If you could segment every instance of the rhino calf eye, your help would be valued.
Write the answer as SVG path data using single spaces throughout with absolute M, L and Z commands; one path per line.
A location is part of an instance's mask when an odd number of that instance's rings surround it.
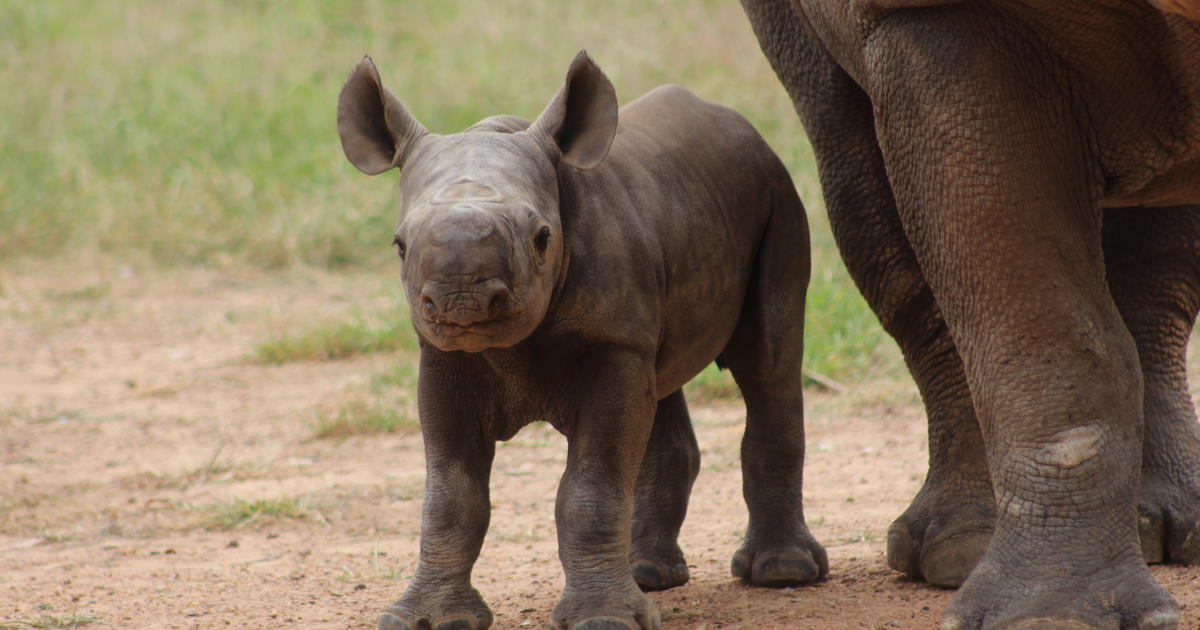
M 534 245 L 538 252 L 542 254 L 546 250 L 550 236 L 550 228 L 543 225 L 534 237 Z
M 398 236 L 394 238 L 393 243 L 397 248 L 398 254 L 402 261 L 405 257 L 406 251 L 406 247 L 404 243 Z

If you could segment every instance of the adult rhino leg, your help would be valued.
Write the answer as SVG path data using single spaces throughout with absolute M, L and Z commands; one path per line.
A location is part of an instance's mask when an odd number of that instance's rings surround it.
M 741 450 L 743 493 L 749 512 L 749 522 L 742 547 L 732 556 L 731 573 L 751 583 L 764 586 L 784 586 L 814 582 L 828 574 L 826 550 L 812 536 L 804 519 L 802 489 L 805 446 L 802 387 L 803 328 L 805 297 L 810 271 L 807 222 L 802 205 L 789 179 L 784 177 L 773 192 L 772 212 L 757 254 L 757 267 L 749 285 L 735 332 L 720 359 L 734 376 L 747 407 L 747 419 Z
M 678 535 L 686 514 L 690 493 L 700 465 L 700 455 L 683 392 L 678 390 L 658 402 L 653 428 L 637 481 L 633 512 L 632 541 L 630 556 L 631 569 L 634 579 L 643 590 L 661 590 L 685 584 L 689 578 L 687 565 L 678 543 Z
M 929 470 L 923 486 L 904 513 L 892 524 L 888 536 L 888 563 L 892 568 L 942 586 L 959 586 L 974 567 L 990 539 L 995 510 L 982 440 L 963 369 L 956 348 L 901 225 L 878 144 L 871 104 L 867 96 L 805 31 L 802 20 L 784 0 L 742 0 L 765 54 L 789 93 L 804 124 L 817 158 L 828 215 L 842 256 L 852 277 L 887 332 L 897 341 L 924 402 L 929 424 Z
M 997 507 L 995 530 L 987 550 L 948 608 L 943 628 L 1176 628 L 1178 606 L 1153 580 L 1139 554 L 1136 508 L 1142 439 L 1142 384 L 1136 347 L 1105 284 L 1099 200 L 1104 183 L 1079 111 L 1059 86 L 1070 84 L 1069 71 L 1020 28 L 976 4 L 937 8 L 938 20 L 928 20 L 927 10 L 894 13 L 873 33 L 864 52 L 881 144 L 903 226 L 958 347 L 984 436 Z
M 1148 562 L 1172 562 L 1192 565 L 1200 561 L 1200 431 L 1188 386 L 1186 362 L 1187 345 L 1200 307 L 1200 206 L 1161 209 L 1132 208 L 1107 210 L 1104 219 L 1104 242 L 1110 291 L 1137 345 L 1143 372 L 1145 429 L 1139 509 L 1139 532 L 1144 560 Z

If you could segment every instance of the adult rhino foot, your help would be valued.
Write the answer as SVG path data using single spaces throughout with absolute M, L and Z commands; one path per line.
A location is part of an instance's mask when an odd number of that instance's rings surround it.
M 661 630 L 661 618 L 657 606 L 642 593 L 631 581 L 628 586 L 615 591 L 603 592 L 567 592 L 551 614 L 551 628 L 558 630 Z
M 689 578 L 689 571 L 681 550 L 675 545 L 673 549 L 640 551 L 635 549 L 631 555 L 631 572 L 634 580 L 643 591 L 658 591 L 680 586 L 688 582 Z
M 1105 566 L 1071 566 L 1068 572 L 1058 563 L 1048 566 L 1026 563 L 1004 569 L 986 557 L 963 585 L 946 611 L 940 630 L 1176 630 L 1179 623 L 1178 607 L 1169 594 L 1152 579 L 1144 563 L 1131 553 L 1127 559 Z
M 809 536 L 802 543 L 783 547 L 761 547 L 748 543 L 734 554 L 731 564 L 731 573 L 735 576 L 758 586 L 779 587 L 800 585 L 815 582 L 826 576 L 828 572 L 828 560 L 824 548 Z
M 1110 628 L 1133 628 L 1139 630 L 1168 630 L 1178 627 L 1178 614 L 1171 613 L 1161 617 L 1153 617 L 1141 620 L 1131 626 L 1124 625 L 1118 626 L 1096 626 L 1080 621 L 1068 618 L 1037 618 L 1022 621 L 1012 624 L 994 627 L 998 630 L 1106 630 Z M 941 630 L 957 630 L 967 626 L 952 625 L 942 624 Z
M 957 588 L 964 582 L 981 559 L 991 539 L 995 518 L 994 501 L 990 485 L 948 489 L 926 484 L 902 515 L 897 518 L 889 528 L 887 542 L 887 562 L 890 567 L 911 577 L 942 587 Z
M 1148 563 L 1166 562 L 1189 565 L 1200 564 L 1200 490 L 1195 481 L 1177 483 L 1168 479 L 1166 475 L 1150 470 L 1143 470 L 1141 491 L 1138 505 L 1139 519 L 1139 535 L 1143 559 Z
M 411 587 L 403 598 L 385 609 L 378 620 L 378 630 L 484 630 L 492 626 L 492 614 L 476 590 L 470 589 L 464 593 L 460 591 L 423 593 Z
M 1165 611 L 1161 613 L 1154 613 L 1136 621 L 1133 625 L 1106 623 L 1102 625 L 1095 625 L 1075 619 L 1062 617 L 1041 617 L 1023 620 L 1009 624 L 986 626 L 987 630 L 1121 630 L 1129 629 L 1142 630 L 1172 630 L 1178 628 L 1179 617 L 1177 613 Z M 941 630 L 962 630 L 978 627 L 965 625 L 956 620 L 947 620 L 941 625 Z

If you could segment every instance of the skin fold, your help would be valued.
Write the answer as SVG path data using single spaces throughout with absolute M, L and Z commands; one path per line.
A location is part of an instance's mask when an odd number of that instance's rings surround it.
M 930 471 L 923 488 L 889 532 L 888 560 L 891 567 L 945 586 L 963 586 L 946 614 L 945 628 L 1169 628 L 1178 625 L 1174 602 L 1151 580 L 1140 559 L 1194 563 L 1200 522 L 1200 446 L 1183 361 L 1198 308 L 1200 223 L 1193 203 L 1200 202 L 1200 26 L 1142 3 L 928 2 L 833 3 L 742 0 L 765 54 L 796 105 L 817 155 L 831 226 L 851 274 L 883 325 L 899 344 L 924 400 L 930 423 Z
M 381 630 L 478 630 L 491 626 L 492 616 L 470 579 L 489 521 L 488 477 L 497 441 L 509 439 L 526 423 L 544 419 L 567 437 L 569 451 L 554 510 L 566 588 L 551 618 L 552 627 L 585 630 L 660 628 L 659 612 L 642 591 L 674 587 L 688 581 L 687 563 L 676 541 L 699 465 L 699 453 L 681 386 L 714 359 L 731 370 L 748 404 L 742 458 L 749 527 L 732 563 L 733 574 L 757 585 L 796 585 L 819 580 L 827 571 L 825 552 L 808 531 L 802 510 L 803 418 L 801 382 L 804 300 L 809 275 L 807 218 L 786 169 L 753 128 L 739 115 L 673 86 L 659 88 L 618 110 L 612 84 L 583 52 L 571 63 L 563 87 L 534 123 L 510 115 L 490 118 L 457 135 L 432 135 L 383 87 L 369 58 L 358 65 L 339 96 L 339 132 L 347 158 L 367 174 L 401 167 L 401 219 L 394 238 L 403 259 L 402 278 L 422 348 L 418 395 L 427 466 L 419 567 L 406 591 L 380 618 Z

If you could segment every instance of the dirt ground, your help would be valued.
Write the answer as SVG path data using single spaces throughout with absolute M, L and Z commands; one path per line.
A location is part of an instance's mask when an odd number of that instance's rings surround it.
M 153 272 L 99 263 L 91 268 L 0 273 L 0 628 L 54 627 L 171 628 L 373 628 L 378 611 L 400 595 L 415 565 L 424 469 L 420 435 L 413 431 L 325 440 L 313 437 L 314 418 L 397 359 L 385 356 L 267 366 L 247 359 L 257 342 L 359 309 L 380 307 L 384 275 L 337 275 L 309 271 L 272 275 L 239 271 Z M 828 548 L 832 573 L 821 585 L 774 591 L 743 586 L 729 575 L 728 564 L 745 526 L 737 452 L 744 412 L 737 404 L 692 405 L 704 459 L 681 542 L 692 568 L 689 585 L 650 596 L 662 610 L 665 628 L 934 628 L 952 592 L 905 580 L 884 565 L 885 530 L 920 485 L 926 456 L 922 411 L 910 385 L 885 381 L 842 394 L 812 391 L 808 398 L 807 516 L 815 534 Z M 499 448 L 492 480 L 493 522 L 475 572 L 475 583 L 493 608 L 496 628 L 545 627 L 563 583 L 554 534 L 553 501 L 565 454 L 564 439 L 544 425 L 534 425 Z M 301 507 L 300 518 L 260 518 L 228 528 L 212 524 L 221 506 L 235 500 L 283 499 Z M 1195 628 L 1200 620 L 1200 570 L 1155 566 L 1153 572 L 1184 606 L 1184 628 Z

